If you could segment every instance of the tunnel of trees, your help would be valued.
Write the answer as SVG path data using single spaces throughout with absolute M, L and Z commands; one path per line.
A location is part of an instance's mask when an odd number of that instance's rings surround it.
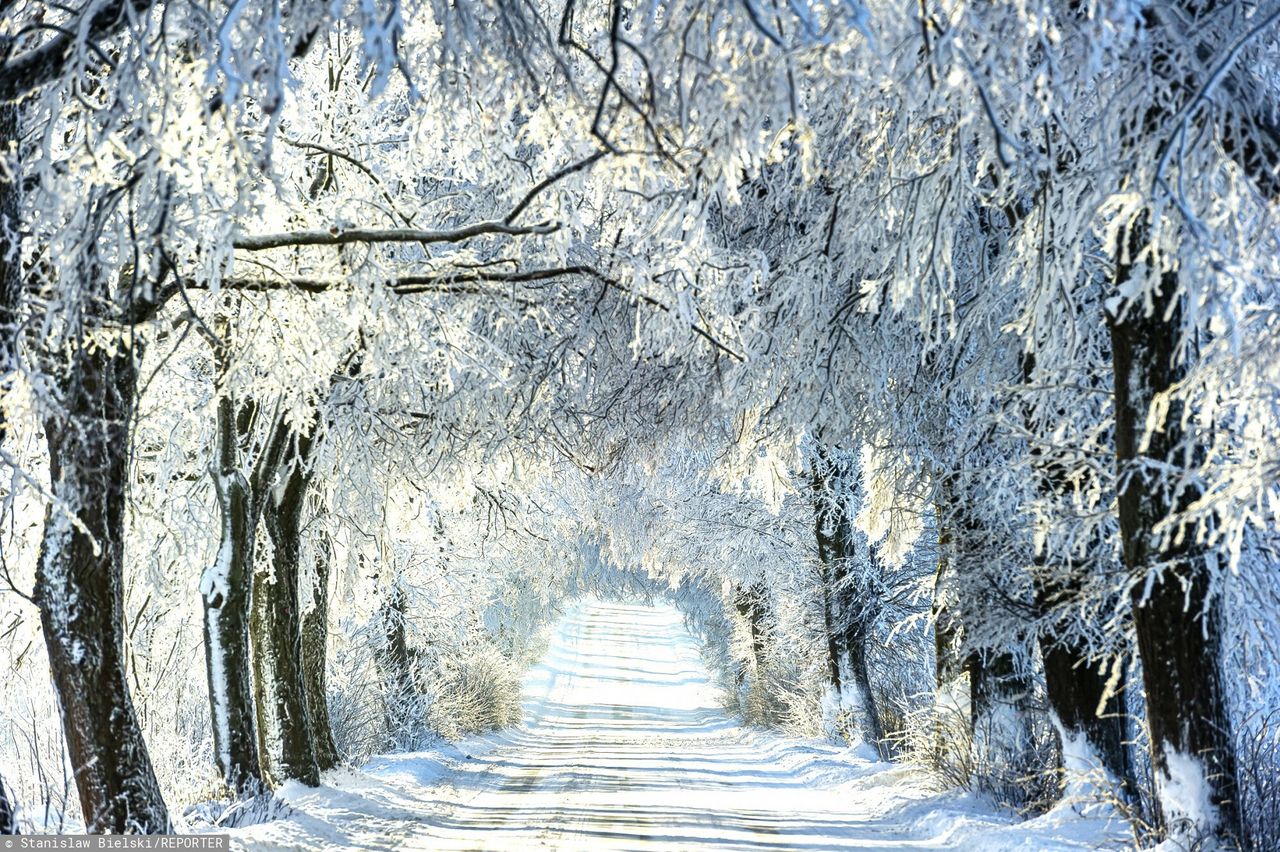
M 1280 9 L 1269 3 L 814 0 L 240 2 L 209 7 L 172 0 L 0 4 L 0 244 L 0 833 L 39 810 L 95 832 L 172 832 L 193 801 L 268 804 L 274 789 L 383 752 L 515 723 L 521 675 L 561 601 L 626 584 L 668 597 L 687 614 L 728 697 L 747 722 L 855 743 L 1034 813 L 1071 794 L 1120 802 L 1143 842 L 1204 840 L 1263 850 L 1280 835 L 1276 550 L 1280 502 L 1280 117 L 1276 112 Z

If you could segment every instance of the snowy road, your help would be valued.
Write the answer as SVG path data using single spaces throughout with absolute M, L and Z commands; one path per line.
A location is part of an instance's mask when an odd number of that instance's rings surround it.
M 477 790 L 476 795 L 458 806 L 441 835 L 462 848 L 607 848 L 650 849 L 693 848 L 812 849 L 843 848 L 856 824 L 841 814 L 840 802 L 817 800 L 805 779 L 778 765 L 777 756 L 741 736 L 742 732 L 716 707 L 717 699 L 695 645 L 674 610 L 597 604 L 568 619 L 544 666 L 552 680 L 546 701 L 537 708 L 528 730 L 452 782 L 460 788 Z
M 235 836 L 250 849 L 293 849 L 520 850 L 544 848 L 583 850 L 771 850 L 997 848 L 990 833 L 974 844 L 982 820 L 969 803 L 954 801 L 942 809 L 936 797 L 903 780 L 908 771 L 865 761 L 831 747 L 744 730 L 721 710 L 695 643 L 674 609 L 591 602 L 574 608 L 554 634 L 546 659 L 529 674 L 525 725 L 463 746 L 468 753 L 388 756 L 370 763 L 363 772 L 337 773 L 322 790 L 285 789 L 296 812 L 290 819 L 238 831 Z M 1001 819 L 986 827 L 1014 829 L 1006 848 L 1044 849 L 1043 840 Z

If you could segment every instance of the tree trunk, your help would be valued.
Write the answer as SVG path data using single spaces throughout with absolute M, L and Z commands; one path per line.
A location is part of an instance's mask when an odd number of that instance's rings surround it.
M 128 692 L 123 654 L 123 544 L 130 433 L 137 379 L 133 348 L 123 339 L 114 351 L 105 346 L 78 346 L 70 352 L 68 365 L 54 369 L 63 410 L 45 420 L 54 503 L 47 510 L 35 589 L 55 688 L 59 698 L 66 741 L 87 829 L 91 832 L 132 833 L 167 833 L 171 825 Z
M 4 447 L 8 429 L 8 415 L 5 405 L 18 363 L 19 316 L 23 281 L 20 250 L 21 174 L 14 174 L 9 181 L 0 180 L 0 447 Z M 17 144 L 20 133 L 20 116 L 18 104 L 0 102 L 0 145 L 6 151 L 10 144 Z
M 1018 662 L 1026 654 L 1001 632 L 1002 646 L 984 646 L 976 631 L 996 618 L 1005 602 L 982 594 L 982 579 L 989 566 L 992 546 L 990 529 L 970 510 L 976 495 L 958 486 L 956 475 L 942 477 L 939 498 L 939 571 L 935 589 L 935 621 L 936 663 L 940 696 L 956 697 L 956 680 L 962 673 L 968 676 L 969 729 L 971 734 L 970 761 L 981 784 L 994 783 L 1007 791 L 1043 767 L 1031 765 L 1033 674 Z M 961 594 L 949 585 L 960 577 L 967 581 Z M 940 725 L 939 737 L 947 726 Z
M 254 566 L 250 628 L 260 756 L 268 775 L 275 781 L 293 778 L 313 786 L 318 785 L 320 769 L 336 765 L 338 758 L 329 720 L 324 675 L 327 639 L 328 553 L 318 554 L 315 599 L 309 618 L 302 613 L 301 590 L 302 515 L 310 479 L 308 470 L 320 425 L 300 434 L 279 417 L 264 442 L 250 485 L 273 551 L 271 563 Z M 344 364 L 331 376 L 330 385 L 357 376 L 364 342 L 362 337 Z
M 746 624 L 750 635 L 750 653 L 748 659 L 738 672 L 738 695 L 740 711 L 749 722 L 768 724 L 773 720 L 765 679 L 767 599 L 767 590 L 763 582 L 757 582 L 747 586 L 735 585 L 733 593 L 733 606 Z
M 827 649 L 827 664 L 832 686 L 837 696 L 843 693 L 842 669 L 840 663 L 843 651 L 840 618 L 840 604 L 836 592 L 841 578 L 840 566 L 846 555 L 838 509 L 835 504 L 833 463 L 828 452 L 820 447 L 815 451 L 813 460 L 814 524 L 824 616 L 824 627 Z
M 403 734 L 411 732 L 414 722 L 409 713 L 415 692 L 405 624 L 406 616 L 406 597 L 402 589 L 392 581 L 383 603 L 381 615 L 384 644 L 381 662 L 383 670 L 383 676 L 389 686 L 385 710 L 388 729 L 394 745 L 401 745 L 411 741 Z
M 762 670 L 765 652 L 767 592 L 763 583 L 758 582 L 746 587 L 739 586 L 735 588 L 734 601 L 735 608 L 747 623 L 751 635 L 752 667 L 757 674 Z
M 1032 675 L 1019 665 L 1016 655 L 1008 648 L 981 648 L 970 651 L 965 660 L 965 668 L 969 675 L 971 715 L 970 719 L 976 768 L 1002 773 L 1012 769 L 1017 777 L 1025 777 L 1042 767 L 1026 765 L 1033 743 L 1029 713 L 1034 684 Z
M 954 543 L 951 521 L 947 516 L 945 506 L 950 503 L 951 488 L 945 478 L 940 486 L 941 492 L 935 504 L 935 514 L 937 529 L 938 564 L 935 573 L 931 617 L 934 625 L 935 675 L 935 687 L 940 690 L 947 689 L 951 683 L 964 672 L 964 664 L 959 651 L 961 636 L 961 626 L 950 586 L 953 581 Z
M 16 815 L 17 805 L 11 799 L 2 779 L 0 777 L 0 835 L 15 835 L 19 834 Z
M 955 748 L 949 720 L 943 713 L 952 712 L 958 715 L 965 710 L 961 697 L 968 697 L 959 689 L 958 682 L 965 673 L 965 662 L 961 654 L 962 640 L 962 625 L 954 588 L 954 539 L 952 523 L 946 508 L 952 501 L 951 478 L 944 476 L 939 479 L 939 491 L 934 507 L 937 536 L 938 565 L 935 571 L 931 615 L 934 630 L 935 722 L 933 734 L 935 758 L 940 760 Z
M 264 503 L 262 520 L 273 550 L 271 561 L 258 560 L 253 579 L 251 614 L 254 680 L 260 752 L 267 773 L 276 784 L 292 778 L 310 786 L 318 786 L 320 772 L 303 684 L 300 596 L 300 551 L 301 517 L 308 478 L 303 468 L 310 449 L 311 435 L 296 436 L 295 455 L 283 472 L 284 480 Z
M 1189 442 L 1183 423 L 1183 405 L 1175 400 L 1169 404 L 1143 447 L 1146 422 L 1154 401 L 1186 374 L 1177 357 L 1182 314 L 1176 270 L 1163 273 L 1149 313 L 1139 304 L 1129 305 L 1125 315 L 1110 322 L 1115 384 L 1115 444 L 1119 487 L 1118 510 L 1125 560 L 1133 578 L 1133 619 L 1143 673 L 1154 772 L 1161 791 L 1162 806 L 1171 829 L 1190 827 L 1193 832 L 1239 836 L 1240 826 L 1235 761 L 1224 679 L 1221 672 L 1223 625 L 1221 602 L 1210 590 L 1211 555 L 1189 532 L 1166 539 L 1156 533 L 1156 525 L 1185 509 L 1201 495 L 1198 489 L 1160 471 L 1184 471 L 1194 466 L 1198 447 Z M 1116 293 L 1131 285 L 1134 257 L 1147 238 L 1148 223 L 1142 220 L 1129 227 L 1113 274 Z M 1171 784 L 1181 786 L 1203 784 L 1212 813 L 1188 812 L 1168 795 Z
M 326 673 L 328 626 L 328 590 L 332 552 L 330 543 L 325 539 L 317 543 L 314 559 L 315 572 L 311 604 L 304 613 L 301 630 L 302 638 L 303 681 L 307 708 L 311 721 L 317 760 L 321 771 L 337 766 L 340 759 L 333 737 L 327 702 Z
M 845 557 L 834 565 L 836 576 L 836 597 L 840 638 L 838 645 L 841 653 L 842 683 L 853 686 L 857 693 L 861 725 L 865 739 L 882 751 L 885 737 L 883 726 L 871 683 L 869 664 L 869 653 L 873 637 L 872 632 L 880 608 L 879 589 L 875 587 L 879 577 L 880 566 L 864 535 L 856 531 L 846 511 L 841 509 L 840 526 L 847 550 Z M 867 565 L 862 570 L 848 571 L 851 552 L 860 552 Z
M 216 759 L 223 779 L 238 796 L 251 796 L 261 792 L 262 784 L 249 661 L 249 615 L 256 521 L 249 482 L 237 467 L 238 433 L 236 429 L 234 403 L 230 396 L 221 397 L 218 408 L 218 457 L 210 470 L 215 486 L 222 519 L 219 549 L 215 563 L 207 568 L 201 579 L 200 588 L 204 610 L 204 632 L 209 697 Z
M 870 682 L 867 654 L 873 625 L 879 610 L 879 602 L 864 573 L 852 561 L 857 533 L 842 497 L 854 486 L 850 462 L 838 457 L 838 451 L 820 447 L 814 452 L 815 529 L 824 600 L 824 622 L 827 635 L 828 665 L 835 693 L 842 706 L 852 698 L 852 711 L 864 740 L 880 748 L 885 734 Z M 864 557 L 873 559 L 868 545 Z
M 1038 638 L 1051 714 L 1058 735 L 1068 784 L 1096 780 L 1100 770 L 1108 777 L 1104 780 L 1117 794 L 1126 797 L 1138 788 L 1127 745 L 1129 721 L 1124 699 L 1124 676 L 1121 669 L 1116 671 L 1116 683 L 1108 686 L 1108 674 L 1083 641 L 1050 627 L 1039 631 Z M 1085 569 L 1065 564 L 1052 558 L 1046 549 L 1033 557 L 1032 576 L 1038 609 L 1043 616 L 1082 598 Z M 1030 406 L 1024 409 L 1024 422 L 1029 434 L 1037 436 L 1032 452 L 1038 494 L 1054 502 L 1072 489 L 1064 468 L 1038 448 L 1049 439 Z M 1023 359 L 1023 381 L 1032 382 L 1036 367 L 1035 356 L 1028 352 Z M 1050 423 L 1068 415 L 1060 407 L 1049 414 Z
M 1086 778 L 1100 768 L 1106 772 L 1117 793 L 1126 796 L 1137 787 L 1127 745 L 1128 719 L 1124 704 L 1124 682 L 1122 673 L 1109 691 L 1107 674 L 1101 662 L 1090 660 L 1086 649 L 1075 643 L 1042 634 L 1039 642 L 1045 673 L 1047 696 L 1063 752 L 1063 767 L 1069 778 Z

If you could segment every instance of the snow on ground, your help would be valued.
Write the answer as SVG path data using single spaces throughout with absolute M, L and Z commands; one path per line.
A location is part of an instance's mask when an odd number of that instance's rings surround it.
M 282 792 L 295 811 L 287 819 L 232 831 L 233 840 L 251 850 L 291 849 L 518 850 L 545 848 L 580 850 L 823 850 L 846 849 L 1074 850 L 1125 846 L 1124 825 L 1079 817 L 1069 806 L 1022 824 L 972 795 L 930 793 L 914 770 L 869 759 L 859 751 L 742 728 L 723 711 L 693 638 L 675 609 L 584 601 L 572 607 L 555 632 L 545 659 L 531 671 L 526 683 L 525 722 L 519 727 L 431 752 L 383 756 L 357 771 L 330 772 L 319 790 L 293 785 Z

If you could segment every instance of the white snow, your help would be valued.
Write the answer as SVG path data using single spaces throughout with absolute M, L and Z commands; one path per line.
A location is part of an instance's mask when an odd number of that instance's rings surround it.
M 1217 810 L 1212 801 L 1203 763 L 1198 759 L 1170 748 L 1166 750 L 1167 773 L 1163 774 L 1159 791 L 1161 806 L 1166 822 L 1175 838 L 1181 829 L 1212 831 L 1218 824 Z
M 330 772 L 319 790 L 290 784 L 281 792 L 294 810 L 287 819 L 232 831 L 233 841 L 247 849 L 333 849 L 527 850 L 531 848 L 660 850 L 683 849 L 849 849 L 1074 850 L 1124 841 L 1124 826 L 1060 809 L 1036 820 L 1021 823 L 969 794 L 931 792 L 916 770 L 877 761 L 870 747 L 844 749 L 824 742 L 789 739 L 743 727 L 727 715 L 680 614 L 675 609 L 584 601 L 574 606 L 556 629 L 545 658 L 526 678 L 525 722 L 519 727 L 429 752 L 383 756 L 357 771 Z

